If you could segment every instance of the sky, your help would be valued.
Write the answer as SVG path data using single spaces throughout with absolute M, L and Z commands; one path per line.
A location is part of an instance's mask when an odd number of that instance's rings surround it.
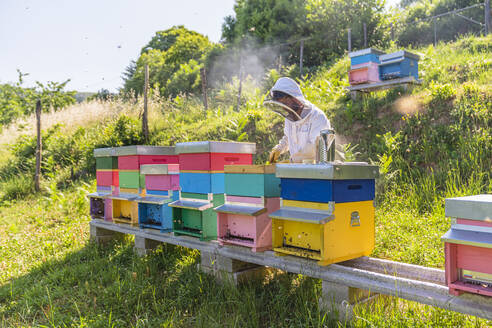
M 104 88 L 113 92 L 122 86 L 122 74 L 130 62 L 137 59 L 141 48 L 149 41 L 156 31 L 167 29 L 175 25 L 182 25 L 205 35 L 213 42 L 219 42 L 221 31 L 221 26 L 225 16 L 233 14 L 234 0 L 83 0 L 0 0 L 0 83 L 17 82 L 18 78 L 17 68 L 23 73 L 30 73 L 25 79 L 24 86 L 33 86 L 35 81 L 45 82 L 50 81 L 62 82 L 70 79 L 66 89 L 71 90 L 95 92 Z M 398 0 L 387 0 L 391 5 Z
M 225 16 L 233 14 L 234 0 L 132 0 L 42 0 L 0 0 L 0 83 L 17 82 L 18 76 L 16 69 L 29 74 L 25 79 L 25 86 L 32 86 L 36 80 L 44 83 L 48 81 L 62 82 L 71 78 L 66 90 L 89 91 L 94 92 L 103 88 L 113 91 L 122 86 L 121 75 L 132 59 L 136 60 L 142 47 L 149 41 L 156 31 L 167 29 L 175 25 L 180 25 L 208 36 L 210 40 L 216 42 L 220 39 L 222 22 Z

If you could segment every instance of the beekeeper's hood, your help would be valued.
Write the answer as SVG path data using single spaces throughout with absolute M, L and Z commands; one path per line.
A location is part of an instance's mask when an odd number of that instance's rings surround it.
M 268 108 L 276 112 L 286 118 L 292 121 L 297 121 L 301 119 L 301 112 L 297 109 L 289 106 L 274 99 L 275 90 L 286 94 L 298 100 L 303 106 L 308 107 L 310 103 L 305 99 L 299 86 L 293 79 L 287 77 L 283 77 L 279 79 L 277 81 L 270 91 L 270 99 L 265 100 L 264 104 L 269 106 Z

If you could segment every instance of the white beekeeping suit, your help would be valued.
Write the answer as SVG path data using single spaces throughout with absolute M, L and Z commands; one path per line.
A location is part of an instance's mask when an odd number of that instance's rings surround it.
M 281 154 L 289 151 L 291 162 L 298 163 L 315 160 L 316 154 L 316 147 L 315 142 L 321 130 L 330 129 L 331 125 L 325 114 L 317 107 L 305 99 L 299 86 L 293 79 L 283 77 L 278 80 L 270 91 L 272 98 L 275 91 L 280 91 L 296 99 L 302 104 L 302 108 L 296 112 L 301 115 L 290 115 L 288 116 L 280 111 L 290 109 L 285 106 L 278 106 L 271 109 L 281 114 L 285 117 L 284 135 L 278 144 L 273 148 L 272 153 L 276 153 L 277 157 Z M 292 116 L 296 116 L 296 120 L 292 120 Z

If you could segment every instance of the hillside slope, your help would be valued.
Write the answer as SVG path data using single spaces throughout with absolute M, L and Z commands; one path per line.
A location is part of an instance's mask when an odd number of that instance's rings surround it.
M 239 290 L 217 284 L 208 276 L 196 271 L 197 252 L 168 247 L 141 260 L 132 253 L 132 239 L 118 240 L 105 250 L 88 243 L 88 205 L 84 195 L 95 188 L 93 148 L 142 143 L 139 118 L 141 99 L 130 102 L 89 103 L 83 106 L 105 106 L 98 119 L 90 118 L 81 125 L 55 125 L 44 131 L 43 194 L 33 194 L 32 184 L 35 140 L 32 135 L 22 135 L 8 147 L 8 155 L 0 158 L 0 326 L 158 326 L 336 326 L 316 307 L 320 291 L 319 281 L 293 275 L 272 276 L 269 281 L 252 283 Z M 444 217 L 443 197 L 492 192 L 492 36 L 485 38 L 464 38 L 455 43 L 417 49 L 423 56 L 421 67 L 423 84 L 410 92 L 396 89 L 369 95 L 358 101 L 351 101 L 345 90 L 348 59 L 344 58 L 301 84 L 307 98 L 327 112 L 337 131 L 340 143 L 351 142 L 345 149 L 347 158 L 375 161 L 380 165 L 382 175 L 378 182 L 376 221 L 376 247 L 372 256 L 443 268 L 444 256 L 440 237 L 449 227 L 449 219 Z M 199 98 L 179 97 L 172 102 L 153 95 L 150 106 L 151 144 L 168 145 L 180 141 L 203 140 L 235 140 L 256 142 L 258 146 L 257 162 L 264 162 L 268 151 L 282 135 L 283 120 L 262 108 L 262 98 L 277 73 L 271 72 L 267 83 L 261 89 L 245 85 L 244 104 L 239 112 L 234 111 L 235 89 L 232 85 L 214 92 L 210 110 L 204 111 Z M 487 327 L 492 323 L 430 307 L 394 299 L 371 310 L 358 312 L 354 326 L 401 327 Z

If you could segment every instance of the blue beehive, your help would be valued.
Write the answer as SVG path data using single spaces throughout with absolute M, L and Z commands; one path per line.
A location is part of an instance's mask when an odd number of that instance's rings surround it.
M 180 172 L 180 186 L 182 192 L 191 193 L 197 193 L 206 194 L 210 193 L 217 194 L 224 194 L 224 173 L 204 173 L 184 172 Z
M 156 164 L 150 165 L 141 165 L 140 172 L 145 178 L 146 192 L 135 200 L 138 204 L 138 212 L 139 226 L 142 228 L 149 228 L 158 229 L 164 232 L 172 231 L 172 208 L 168 204 L 179 199 L 179 187 L 170 183 L 167 180 L 158 178 L 174 176 L 177 172 L 177 165 Z
M 315 179 L 285 178 L 281 178 L 281 197 L 285 200 L 291 200 L 324 203 L 333 202 L 340 203 L 373 200 L 375 195 L 375 179 L 357 179 L 337 180 Z
M 352 52 L 349 53 L 349 57 L 351 58 L 351 68 L 353 69 L 359 67 L 362 65 L 372 62 L 380 64 L 380 60 L 379 56 L 384 55 L 384 52 L 373 48 L 366 48 L 368 49 L 363 49 L 358 51 Z
M 387 80 L 406 77 L 412 76 L 418 81 L 418 66 L 419 56 L 404 50 L 393 53 L 379 56 L 380 62 L 381 60 L 379 67 L 381 80 Z
M 175 201 L 179 199 L 179 191 L 166 191 L 148 190 L 145 197 L 140 197 L 137 201 L 139 204 L 138 208 L 139 226 L 142 228 L 149 228 L 158 229 L 164 232 L 172 231 L 172 208 L 168 207 L 168 203 Z

